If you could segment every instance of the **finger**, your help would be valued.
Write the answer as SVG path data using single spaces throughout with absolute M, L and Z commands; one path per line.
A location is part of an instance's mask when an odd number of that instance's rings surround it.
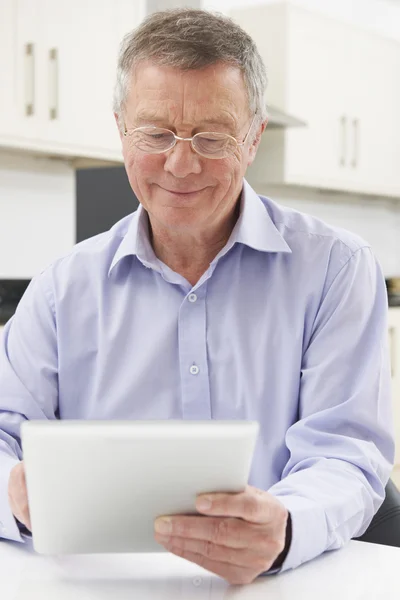
M 19 519 L 22 524 L 31 532 L 32 532 L 32 527 L 31 522 L 29 509 L 27 505 L 25 505 L 22 511 L 22 515 L 21 519 Z
M 28 503 L 26 498 L 20 498 L 16 500 L 11 505 L 12 511 L 14 515 L 22 524 L 26 526 L 29 531 L 32 531 L 29 508 Z
M 29 510 L 23 506 L 17 504 L 16 502 L 10 501 L 10 506 L 13 514 L 16 519 L 21 523 L 30 531 L 32 531 Z
M 265 554 L 257 553 L 251 550 L 247 550 L 231 548 L 214 544 L 208 541 L 176 537 L 172 538 L 165 538 L 156 534 L 155 539 L 160 543 L 168 550 L 173 548 L 182 552 L 188 552 L 200 555 L 214 562 L 221 562 L 258 571 L 260 573 L 268 570 L 274 561 L 275 556 L 273 548 L 267 557 Z
M 208 515 L 240 518 L 253 523 L 265 524 L 272 523 L 284 518 L 287 511 L 281 503 L 271 495 L 267 493 L 248 486 L 244 492 L 233 494 L 221 494 L 221 493 L 201 495 L 197 498 L 196 505 L 197 510 Z M 211 505 L 208 509 L 202 508 L 201 500 L 205 498 L 209 499 Z
M 30 517 L 26 484 L 25 471 L 23 467 L 23 463 L 19 463 L 11 473 L 8 491 L 8 495 L 10 507 L 15 517 L 31 531 L 31 524 Z
M 256 578 L 259 573 L 257 573 L 252 570 L 220 561 L 214 561 L 200 554 L 194 552 L 182 550 L 180 548 L 172 546 L 169 550 L 170 552 L 191 562 L 196 564 L 205 569 L 223 578 L 233 585 L 241 585 L 251 583 Z
M 263 525 L 248 523 L 240 519 L 216 517 L 177 516 L 159 519 L 156 520 L 156 531 L 162 535 L 167 535 L 173 537 L 178 537 L 208 541 L 215 544 L 240 549 L 245 549 L 251 547 L 263 551 L 267 546 L 269 538 L 267 528 Z M 166 521 L 171 525 L 168 530 L 157 529 L 160 520 Z

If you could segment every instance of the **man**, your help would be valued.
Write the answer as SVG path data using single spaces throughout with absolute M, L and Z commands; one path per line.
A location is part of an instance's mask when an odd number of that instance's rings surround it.
M 395 452 L 390 430 L 390 378 L 386 344 L 386 292 L 383 277 L 369 246 L 362 239 L 256 195 L 243 178 L 253 160 L 267 121 L 264 101 L 265 69 L 252 39 L 229 19 L 202 11 L 186 9 L 154 14 L 124 40 L 119 60 L 115 107 L 128 179 L 141 204 L 139 210 L 116 224 L 110 231 L 80 244 L 34 279 L 6 328 L 0 359 L 0 513 L 4 538 L 22 540 L 18 527 L 30 527 L 19 432 L 23 419 L 79 418 L 84 419 L 257 419 L 261 427 L 248 487 L 243 494 L 217 494 L 197 507 L 208 518 L 191 516 L 157 520 L 155 537 L 164 547 L 235 583 L 248 583 L 262 573 L 293 568 L 325 551 L 338 548 L 364 532 L 383 499 Z

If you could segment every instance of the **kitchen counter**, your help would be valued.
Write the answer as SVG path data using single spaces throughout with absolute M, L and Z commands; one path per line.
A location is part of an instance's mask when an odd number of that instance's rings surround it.
M 261 577 L 251 584 L 243 586 L 231 586 L 224 580 L 183 559 L 167 553 L 148 554 L 80 555 L 47 557 L 33 553 L 30 541 L 27 545 L 10 542 L 0 542 L 0 587 L 2 600 L 186 600 L 294 600 L 380 600 L 398 600 L 400 596 L 400 580 L 398 573 L 400 562 L 400 549 L 361 542 L 351 541 L 346 547 L 338 551 L 330 552 L 294 570 L 275 576 Z

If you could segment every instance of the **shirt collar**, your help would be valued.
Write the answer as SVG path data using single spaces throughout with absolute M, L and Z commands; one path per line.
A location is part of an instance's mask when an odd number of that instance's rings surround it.
M 124 258 L 128 256 L 136 256 L 146 267 L 150 267 L 159 271 L 161 270 L 157 263 L 159 262 L 150 243 L 148 214 L 140 203 L 138 208 L 133 214 L 127 230 L 114 256 L 108 272 L 109 277 L 116 264 Z
M 239 218 L 233 230 L 227 245 L 231 246 L 235 243 L 242 243 L 256 250 L 267 252 L 283 252 L 290 253 L 291 249 L 288 245 L 272 220 L 264 203 L 246 180 L 244 180 L 241 201 L 241 208 Z
M 264 252 L 280 252 L 291 253 L 290 248 L 272 220 L 263 202 L 245 179 L 242 191 L 240 215 L 237 222 L 226 245 L 214 260 L 213 263 L 226 254 L 235 243 L 242 243 L 256 250 Z M 161 272 L 161 266 L 152 248 L 149 237 L 149 229 L 148 214 L 140 204 L 138 209 L 132 216 L 128 229 L 119 246 L 113 258 L 108 274 L 109 275 L 116 264 L 126 256 L 136 256 L 146 266 Z

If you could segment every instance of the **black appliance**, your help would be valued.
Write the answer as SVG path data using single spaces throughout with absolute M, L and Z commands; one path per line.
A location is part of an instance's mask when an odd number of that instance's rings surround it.
M 14 313 L 20 300 L 24 293 L 30 282 L 30 279 L 0 279 L 0 325 L 4 325 L 11 317 Z
M 80 169 L 76 171 L 76 243 L 108 230 L 119 220 L 136 210 L 139 203 L 129 184 L 125 167 L 120 167 Z

